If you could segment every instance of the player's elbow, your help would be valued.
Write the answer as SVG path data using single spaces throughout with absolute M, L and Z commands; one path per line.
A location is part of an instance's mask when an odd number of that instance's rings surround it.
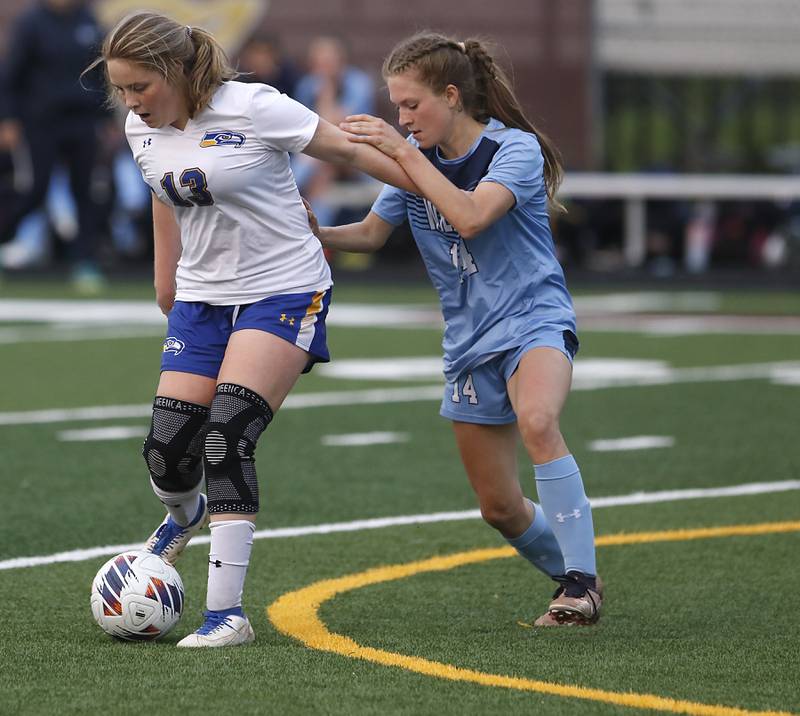
M 476 238 L 486 227 L 482 222 L 476 219 L 468 219 L 459 221 L 457 225 L 454 227 L 460 236 L 465 240 L 470 240 Z
M 388 236 L 381 232 L 375 231 L 367 233 L 367 239 L 366 246 L 367 252 L 372 253 L 379 251 L 386 243 Z
M 461 210 L 451 223 L 453 227 L 464 240 L 470 240 L 475 238 L 481 234 L 489 225 L 490 221 L 484 214 L 480 207 L 476 206 L 474 202 L 471 202 Z

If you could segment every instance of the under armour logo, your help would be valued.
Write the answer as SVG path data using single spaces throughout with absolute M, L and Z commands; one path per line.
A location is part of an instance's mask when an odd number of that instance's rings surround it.
M 293 326 L 295 322 L 295 318 L 290 316 L 287 320 L 287 317 L 285 313 L 281 313 L 279 320 L 283 323 L 287 321 L 288 319 L 288 325 Z
M 143 148 L 146 147 L 150 146 L 152 143 L 152 138 L 147 138 L 143 140 Z
M 224 564 L 219 560 L 209 560 L 209 564 L 213 565 L 217 568 L 221 568 Z
M 564 523 L 567 518 L 572 517 L 578 520 L 582 515 L 580 510 L 576 508 L 571 512 L 565 514 L 560 512 L 556 514 L 556 518 L 559 523 Z

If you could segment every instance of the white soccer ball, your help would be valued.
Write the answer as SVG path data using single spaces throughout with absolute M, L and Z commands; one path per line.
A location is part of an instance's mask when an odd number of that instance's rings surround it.
M 90 602 L 93 616 L 98 625 L 108 634 L 117 638 L 134 641 L 153 640 L 163 636 L 176 625 L 182 614 L 184 602 L 184 587 L 179 574 L 175 568 L 160 557 L 149 552 L 130 550 L 112 558 L 101 567 L 93 581 Z

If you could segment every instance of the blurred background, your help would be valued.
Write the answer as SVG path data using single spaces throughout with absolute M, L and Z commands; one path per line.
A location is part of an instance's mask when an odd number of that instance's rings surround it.
M 552 219 L 558 250 L 571 282 L 662 282 L 796 287 L 800 260 L 800 5 L 793 0 L 555 0 L 409 0 L 399 3 L 353 0 L 151 0 L 146 6 L 213 31 L 248 79 L 273 85 L 334 121 L 351 112 L 371 112 L 395 121 L 379 68 L 395 42 L 418 29 L 437 29 L 462 39 L 477 36 L 489 40 L 500 63 L 509 71 L 528 115 L 560 148 L 567 174 L 560 196 L 569 211 Z M 5 0 L 0 7 L 0 265 L 5 285 L 32 278 L 66 279 L 79 294 L 97 294 L 117 278 L 149 277 L 152 259 L 149 193 L 132 162 L 122 131 L 123 115 L 105 107 L 100 77 L 87 77 L 82 88 L 78 76 L 95 55 L 104 32 L 125 14 L 143 6 L 123 0 Z M 343 223 L 361 218 L 380 188 L 371 181 L 300 157 L 294 162 L 298 184 L 324 223 Z M 339 254 L 329 257 L 339 278 L 424 278 L 411 236 L 401 227 L 377 256 Z

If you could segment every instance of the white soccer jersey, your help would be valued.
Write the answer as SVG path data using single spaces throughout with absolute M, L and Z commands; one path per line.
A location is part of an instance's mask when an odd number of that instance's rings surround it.
M 290 166 L 288 152 L 300 152 L 314 135 L 320 118 L 315 113 L 268 85 L 230 81 L 223 84 L 214 94 L 209 105 L 189 121 L 183 131 L 170 126 L 150 128 L 132 112 L 128 114 L 125 131 L 135 159 L 146 182 L 161 201 L 173 207 L 180 228 L 182 252 L 177 271 L 177 301 L 200 301 L 216 305 L 236 305 L 250 303 L 278 293 L 298 293 L 327 288 L 332 284 L 330 271 L 318 240 L 313 236 Z

